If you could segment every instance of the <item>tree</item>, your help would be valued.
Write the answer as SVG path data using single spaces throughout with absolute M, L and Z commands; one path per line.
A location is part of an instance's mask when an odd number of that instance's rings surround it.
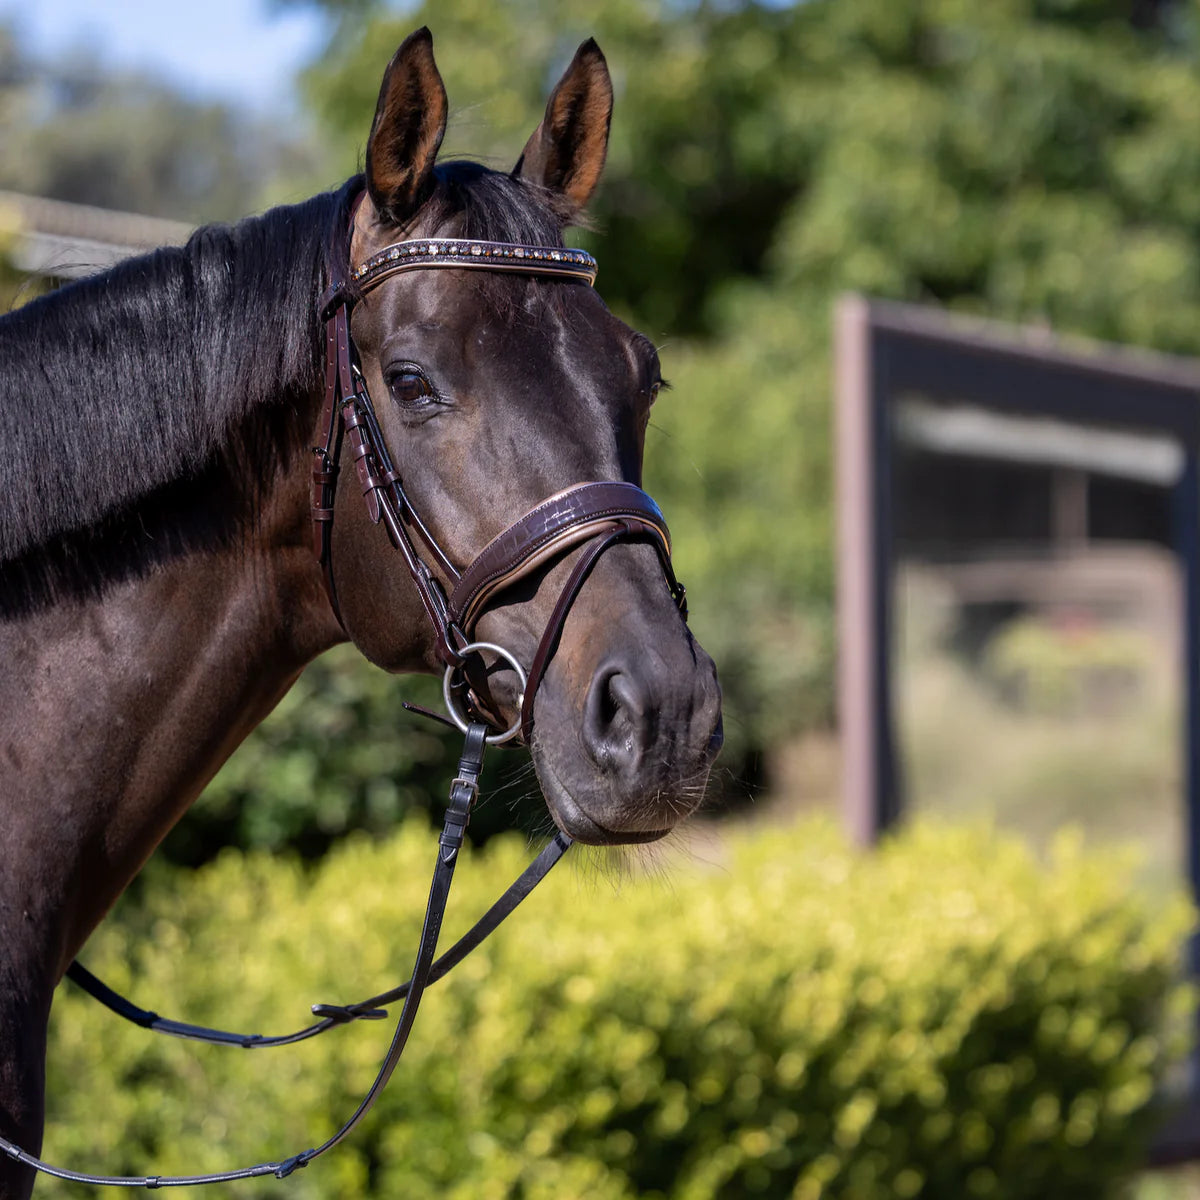
M 252 118 L 226 104 L 193 101 L 164 82 L 137 74 L 113 74 L 81 53 L 47 63 L 36 60 L 10 31 L 0 28 L 0 188 L 114 209 L 195 221 L 235 219 L 260 206 L 285 177 L 313 177 L 318 147 L 289 128 L 285 134 L 271 121 Z

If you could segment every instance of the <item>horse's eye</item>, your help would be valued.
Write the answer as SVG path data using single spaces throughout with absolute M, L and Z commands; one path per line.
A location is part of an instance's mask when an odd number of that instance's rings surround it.
M 403 407 L 418 407 L 428 402 L 435 394 L 432 385 L 422 373 L 414 370 L 403 370 L 390 377 L 389 386 L 393 399 Z
M 660 380 L 651 385 L 649 392 L 649 397 L 651 406 L 656 401 L 663 386 L 663 381 Z

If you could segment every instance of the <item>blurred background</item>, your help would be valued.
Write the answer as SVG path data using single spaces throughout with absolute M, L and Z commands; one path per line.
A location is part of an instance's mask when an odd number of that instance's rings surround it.
M 877 360 L 835 357 L 835 307 L 847 292 L 920 307 L 951 332 L 1089 358 L 1097 340 L 1140 349 L 1145 373 L 1200 398 L 1200 145 L 1200 4 L 1195 0 L 720 0 L 387 4 L 374 0 L 220 0 L 196 6 L 0 0 L 0 298 L 7 307 L 122 255 L 337 186 L 359 167 L 383 66 L 406 33 L 428 23 L 451 102 L 445 150 L 507 169 L 539 118 L 549 89 L 581 39 L 596 36 L 615 76 L 616 106 L 608 164 L 588 229 L 571 235 L 599 257 L 605 301 L 658 343 L 672 390 L 658 403 L 648 437 L 645 483 L 669 517 L 697 635 L 720 665 L 727 744 L 669 895 L 714 894 L 768 922 L 789 948 L 745 964 L 734 923 L 717 977 L 686 985 L 695 963 L 650 955 L 648 971 L 678 971 L 678 1010 L 652 1018 L 593 980 L 638 954 L 624 934 L 587 930 L 598 966 L 579 963 L 574 1004 L 619 1022 L 600 1076 L 582 1058 L 541 1085 L 498 1050 L 494 1070 L 433 1087 L 441 1160 L 383 1133 L 335 1176 L 306 1175 L 312 1196 L 401 1186 L 475 1196 L 1200 1196 L 1188 1172 L 1143 1170 L 1189 1096 L 1190 999 L 1178 988 L 1190 924 L 1188 755 L 1196 742 L 1187 707 L 1188 567 L 1180 538 L 1200 517 L 1176 489 L 1195 447 L 1149 423 L 1114 446 L 1111 413 L 1053 414 L 1054 367 L 1039 375 L 1022 423 L 996 417 L 967 380 L 939 390 L 936 356 L 928 389 L 889 393 Z M 403 712 L 404 697 L 431 702 L 430 681 L 390 679 L 344 648 L 315 663 L 174 832 L 85 960 L 169 993 L 140 999 L 185 1018 L 234 1020 L 188 972 L 239 879 L 245 943 L 277 903 L 295 909 L 261 962 L 324 916 L 302 905 L 363 856 L 409 853 L 396 827 L 437 820 L 456 740 Z M 838 697 L 837 563 L 871 540 L 890 619 L 877 631 L 842 624 L 841 641 L 880 636 L 873 703 L 891 725 L 886 765 L 874 764 L 872 835 L 900 816 L 902 832 L 872 857 L 852 851 L 832 829 L 846 808 Z M 134 1168 L 188 1125 L 175 1053 L 120 1043 L 128 1105 L 88 1141 L 76 1081 L 113 1068 L 88 1058 L 88 1038 L 62 1032 L 51 1062 L 61 1085 L 50 1145 L 111 1161 L 115 1142 Z M 847 387 L 869 375 L 875 439 L 854 462 L 885 521 L 836 529 L 835 426 Z M 536 841 L 550 826 L 521 756 L 496 756 L 471 835 L 478 844 L 513 829 Z M 245 965 L 267 994 L 323 987 L 290 959 L 276 971 Z M 202 1085 L 246 1104 L 268 1085 L 239 1067 Z M 606 920 L 653 922 L 628 898 L 600 887 Z M 220 1152 L 248 1130 L 222 1125 L 177 1144 Z M 551 974 L 512 998 L 517 1006 L 563 1003 Z M 486 971 L 453 1003 L 478 1020 L 492 985 Z M 328 1101 L 287 1090 L 297 1122 Z M 55 1029 L 94 1020 L 68 996 Z M 487 1092 L 498 1106 L 483 1117 L 462 1098 Z M 1126 404 L 1144 403 L 1125 353 Z M 742 978 L 758 1007 L 725 993 Z M 339 947 L 359 947 L 360 931 L 341 927 Z M 1200 1117 L 1174 1147 L 1200 1144 Z

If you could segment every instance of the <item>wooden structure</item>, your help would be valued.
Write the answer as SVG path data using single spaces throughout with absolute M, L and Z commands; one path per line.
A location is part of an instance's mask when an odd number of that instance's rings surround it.
M 11 259 L 16 267 L 29 275 L 54 280 L 65 280 L 85 276 L 107 268 L 124 258 L 166 245 L 182 244 L 194 229 L 188 223 L 120 212 L 0 190 L 0 232 L 12 237 Z
M 1181 563 L 1184 585 L 1179 642 L 1185 664 L 1184 797 L 1188 820 L 1187 867 L 1192 886 L 1200 896 L 1200 546 L 1200 362 L 1090 343 L 1071 344 L 1043 332 L 953 317 L 937 311 L 846 296 L 836 312 L 836 449 L 838 525 L 839 711 L 844 760 L 843 795 L 848 828 L 858 842 L 869 843 L 900 815 L 903 797 L 896 751 L 891 673 L 895 528 L 892 442 L 898 422 L 925 423 L 920 436 L 977 440 L 990 455 L 1014 455 L 1051 462 L 1064 470 L 1062 492 L 1053 500 L 1059 536 L 1069 539 L 1079 532 L 1077 485 L 1069 471 L 1096 464 L 1167 487 L 1171 502 L 1166 540 Z

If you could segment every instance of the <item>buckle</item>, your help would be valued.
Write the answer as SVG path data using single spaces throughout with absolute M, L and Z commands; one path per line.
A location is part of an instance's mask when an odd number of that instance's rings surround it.
M 450 788 L 452 793 L 459 786 L 469 789 L 470 795 L 470 804 L 473 805 L 478 798 L 479 790 L 479 785 L 476 779 L 465 777 L 459 774 L 451 782 Z

